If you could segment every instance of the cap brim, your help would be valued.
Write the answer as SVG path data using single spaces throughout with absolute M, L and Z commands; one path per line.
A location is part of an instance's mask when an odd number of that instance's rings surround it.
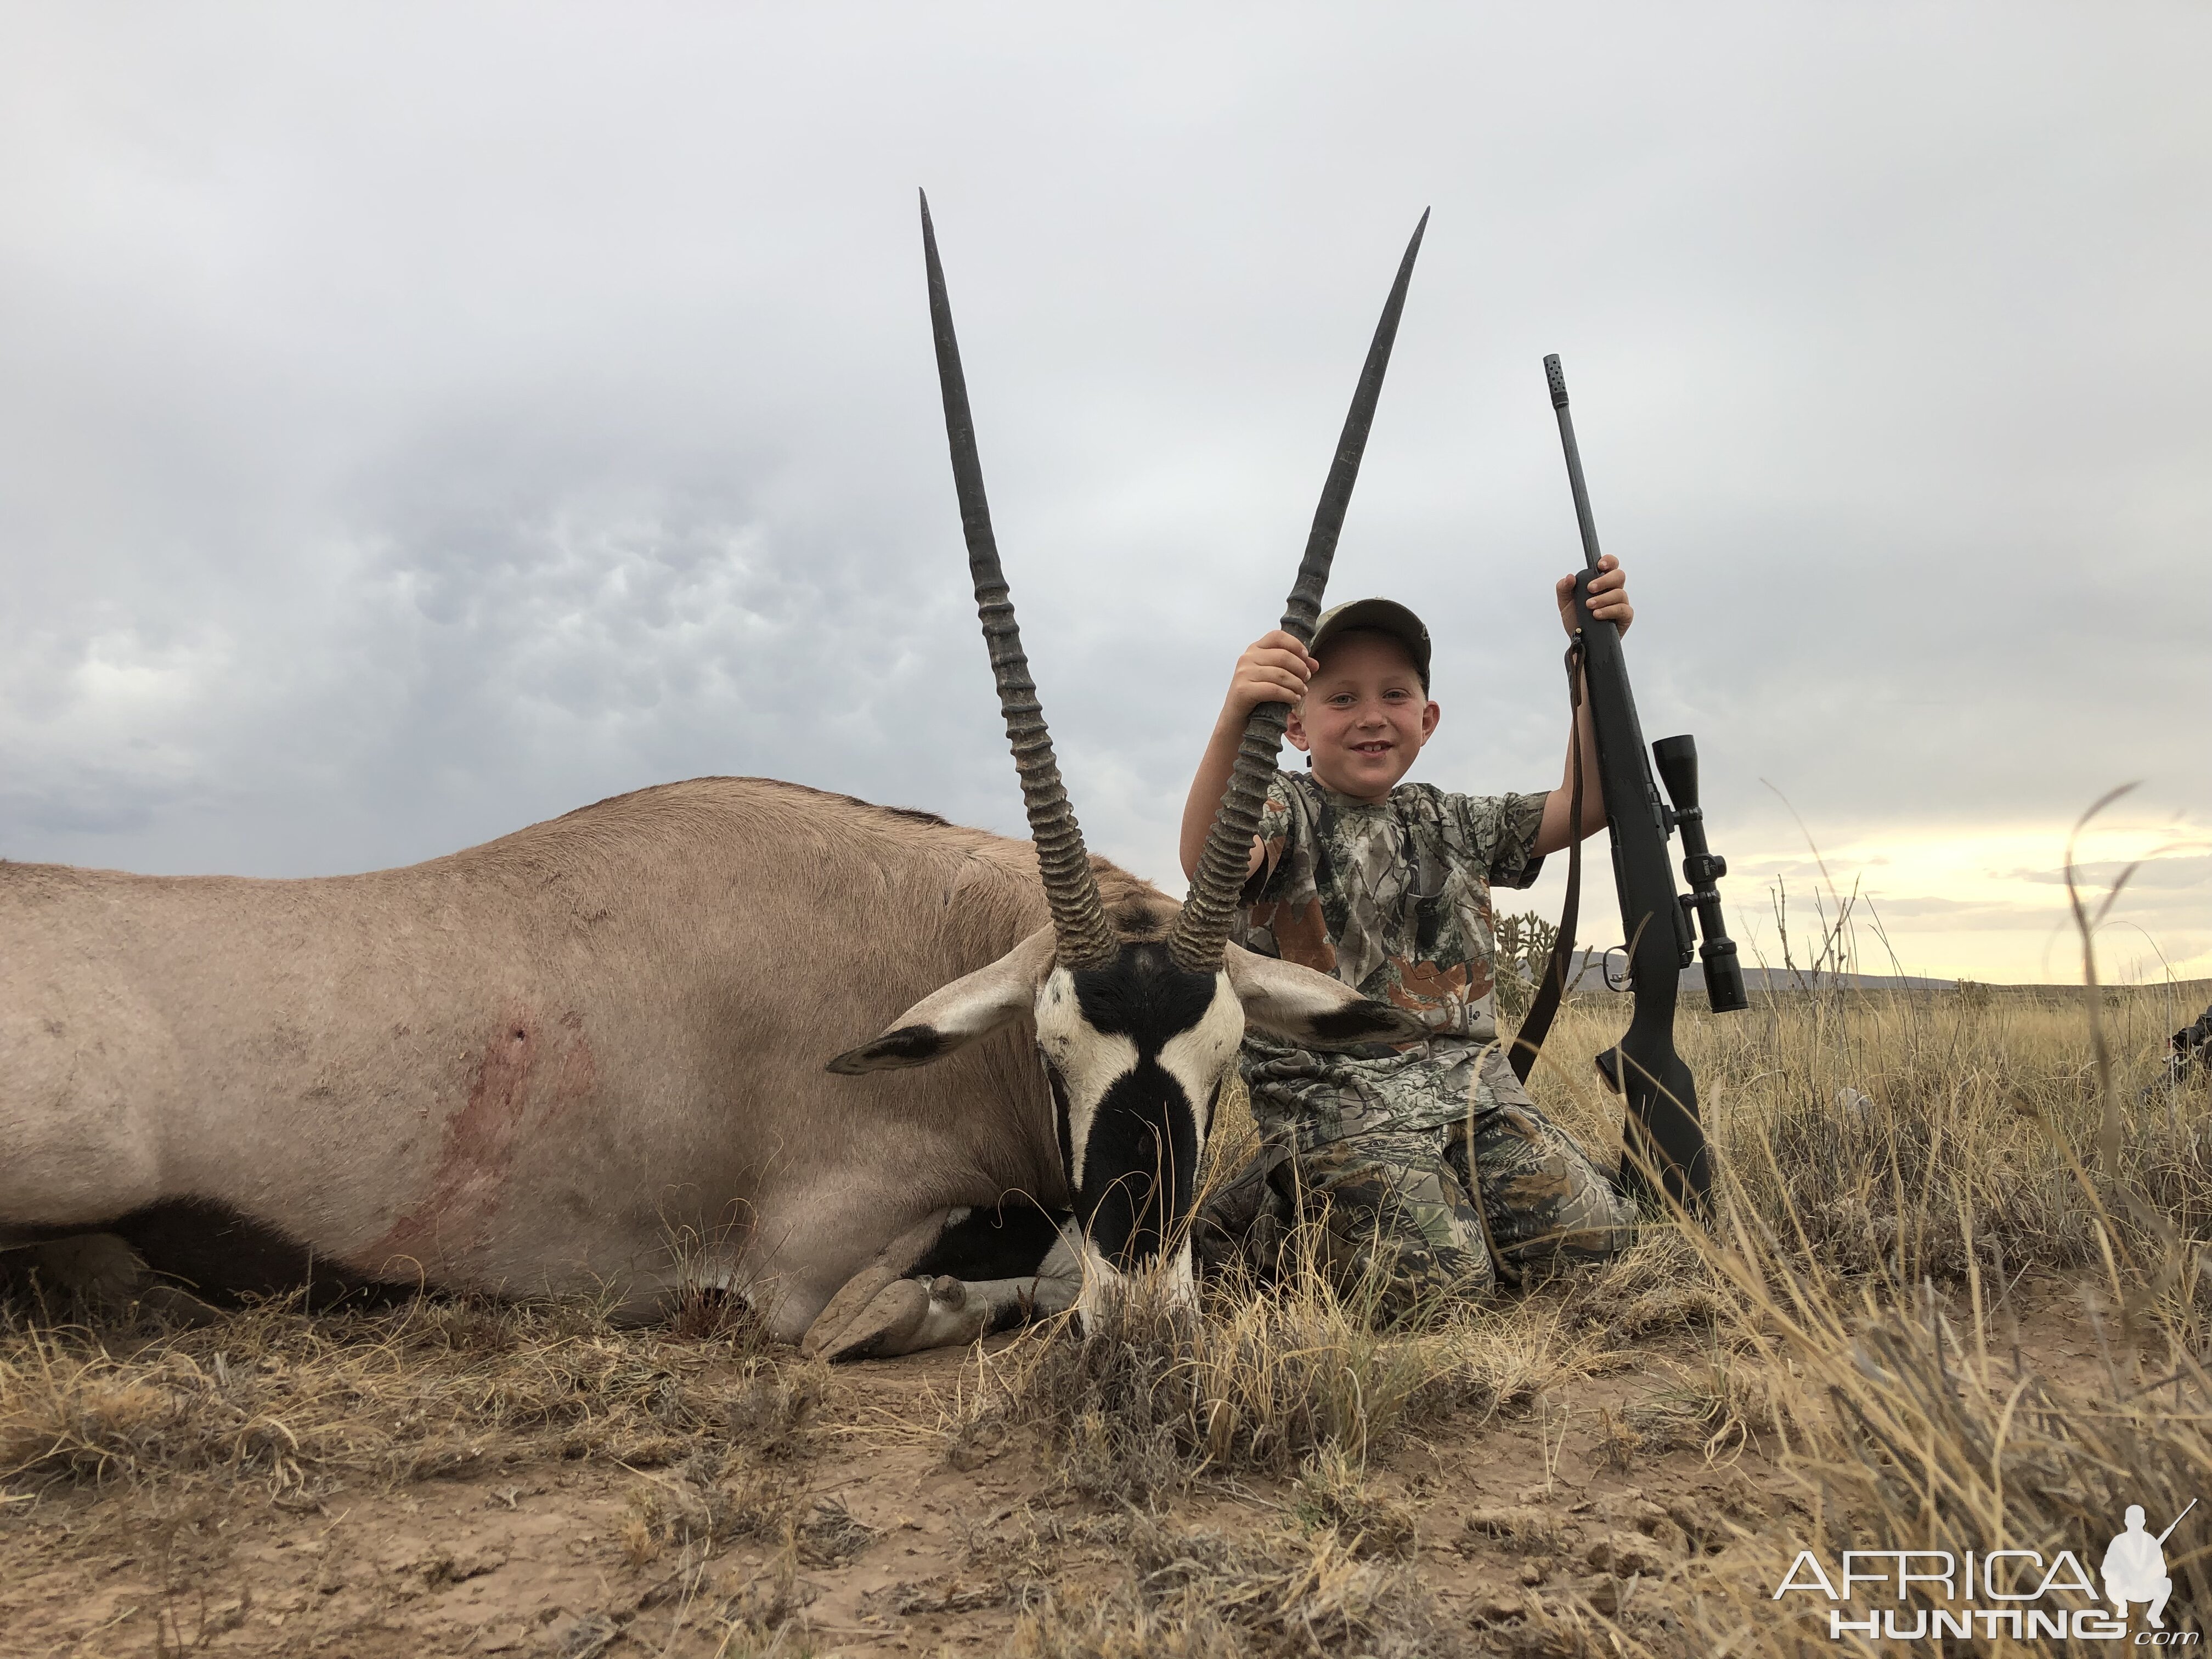
M 1348 630 L 1379 631 L 1398 640 L 1407 648 L 1425 690 L 1429 684 L 1431 659 L 1431 639 L 1426 627 L 1414 612 L 1399 602 L 1380 597 L 1348 602 L 1331 609 L 1320 618 L 1309 649 L 1317 654 L 1328 641 Z

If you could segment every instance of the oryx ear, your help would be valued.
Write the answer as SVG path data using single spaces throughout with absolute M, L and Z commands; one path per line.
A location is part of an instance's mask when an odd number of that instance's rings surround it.
M 1033 1008 L 1035 998 L 1054 959 L 1054 939 L 1048 926 L 1029 936 L 1003 957 L 939 989 L 902 1015 L 890 1029 L 870 1042 L 837 1055 L 825 1067 L 831 1073 L 848 1075 L 926 1064 L 968 1044 Z
M 1414 1040 L 1427 1035 L 1427 1027 L 1413 1012 L 1363 997 L 1329 975 L 1229 945 L 1224 949 L 1224 968 L 1251 1024 L 1304 1047 L 1328 1048 L 1371 1042 L 1395 1042 Z

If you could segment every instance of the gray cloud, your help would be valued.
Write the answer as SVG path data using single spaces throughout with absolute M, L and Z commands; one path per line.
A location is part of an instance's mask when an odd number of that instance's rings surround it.
M 1095 843 L 1170 885 L 1181 794 L 1236 648 L 1273 620 L 1395 252 L 1424 204 L 1437 213 L 1333 588 L 1414 597 L 1436 630 L 1444 725 L 1422 775 L 1464 787 L 1543 787 L 1557 776 L 1565 714 L 1547 584 L 1577 553 L 1537 357 L 1565 354 L 1602 532 L 1634 572 L 1644 617 L 1630 643 L 1649 731 L 1697 730 L 1721 845 L 1795 844 L 1770 778 L 1827 842 L 1941 821 L 2061 821 L 2124 777 L 2161 813 L 2212 808 L 2188 725 L 2206 705 L 2207 382 L 2205 13 L 2027 5 L 1804 9 L 1130 9 L 1080 17 L 1007 7 L 823 7 L 800 14 L 489 6 L 380 9 L 374 25 L 282 8 L 161 17 L 92 7 L 18 15 L 0 83 L 0 853 L 137 867 L 303 873 L 415 860 L 641 783 L 710 771 L 761 771 L 1014 830 L 1020 818 L 966 592 L 922 310 L 912 186 L 933 189 L 1006 562 L 1072 787 Z
M 2139 860 L 2095 860 L 2076 866 L 2074 874 L 2076 885 L 2093 896 L 2124 879 L 2129 888 L 2183 890 L 2212 885 L 2212 855 L 2155 857 Z M 2018 872 L 2021 879 L 2045 884 L 2064 884 L 2068 873 L 2063 869 L 2055 871 L 2022 871 Z

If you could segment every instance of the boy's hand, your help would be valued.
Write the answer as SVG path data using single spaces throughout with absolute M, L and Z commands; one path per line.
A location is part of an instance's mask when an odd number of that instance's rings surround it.
M 1270 702 L 1294 703 L 1304 696 L 1309 679 L 1319 666 L 1290 633 L 1279 629 L 1268 633 L 1246 648 L 1238 659 L 1224 706 L 1223 719 L 1241 726 L 1258 705 Z
M 1613 555 L 1601 555 L 1597 575 L 1589 583 L 1589 611 L 1594 619 L 1613 621 L 1624 635 L 1632 622 L 1634 611 L 1625 588 L 1625 575 Z M 1576 577 L 1560 577 L 1554 589 L 1563 627 L 1571 637 L 1575 628 L 1574 590 Z

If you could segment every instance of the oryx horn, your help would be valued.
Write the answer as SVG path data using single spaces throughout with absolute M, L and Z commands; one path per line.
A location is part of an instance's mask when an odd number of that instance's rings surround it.
M 1174 963 L 1188 972 L 1218 971 L 1243 884 L 1250 848 L 1276 763 L 1287 716 L 1287 704 L 1271 702 L 1257 705 L 1248 721 L 1232 772 L 1169 946 Z M 1322 593 L 1364 452 L 1428 215 L 1425 210 L 1405 252 L 1372 340 L 1330 468 L 1281 626 L 1304 644 L 1310 641 L 1320 614 Z
M 1053 747 L 1025 658 L 992 527 L 961 361 L 925 191 L 921 204 L 930 310 L 951 461 L 979 614 L 1035 843 L 1060 963 L 1072 969 L 1102 966 L 1117 953 L 1079 830 L 1058 774 Z

